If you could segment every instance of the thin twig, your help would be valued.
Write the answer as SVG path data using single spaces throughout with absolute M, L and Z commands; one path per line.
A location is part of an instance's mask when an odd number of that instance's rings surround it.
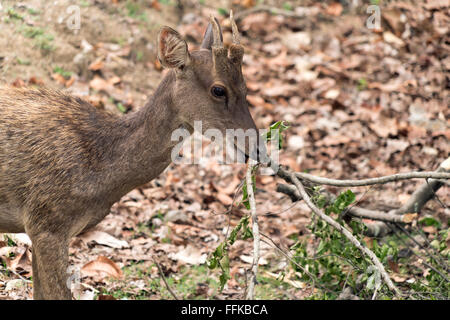
M 437 257 L 431 253 L 413 237 L 412 236 L 406 229 L 399 225 L 395 226 L 400 229 L 409 239 L 425 251 L 425 254 L 429 257 L 434 260 L 438 263 L 447 271 L 449 270 L 448 264 L 444 261 L 443 261 L 438 257 Z M 423 264 L 431 269 L 440 275 L 446 282 L 450 282 L 450 280 L 443 274 L 438 270 L 431 265 L 425 262 L 426 260 L 425 258 L 420 255 L 412 249 L 411 250 L 412 254 L 413 254 L 422 260 L 422 264 Z M 405 240 L 404 240 L 394 232 L 398 239 L 404 243 L 404 244 L 408 245 Z
M 9 269 L 7 270 L 11 272 L 20 278 L 23 282 L 28 283 L 32 283 L 32 281 L 27 279 L 22 276 L 17 272 L 11 269 Z
M 247 300 L 254 300 L 254 289 L 256 282 L 256 278 L 258 270 L 258 266 L 260 250 L 260 238 L 258 222 L 256 210 L 256 204 L 253 187 L 253 182 L 252 178 L 253 170 L 257 163 L 257 162 L 252 159 L 249 159 L 246 175 L 247 193 L 250 206 L 252 221 L 252 228 L 254 243 L 253 257 L 253 261 L 251 269 L 251 274 L 249 282 L 248 289 L 246 297 Z
M 269 240 L 270 240 L 270 244 L 267 240 L 262 239 L 260 240 L 267 244 L 271 245 L 275 248 L 283 255 L 292 263 L 294 264 L 306 274 L 310 277 L 313 282 L 312 287 L 314 288 L 316 285 L 316 277 L 307 270 L 302 266 L 296 262 L 290 254 L 286 252 L 268 236 L 262 233 L 261 234 L 261 235 Z
M 175 293 L 173 291 L 170 287 L 165 277 L 161 267 L 157 261 L 153 257 L 153 261 L 157 267 L 161 277 L 162 278 L 165 285 L 170 294 L 173 296 L 175 300 L 179 300 Z

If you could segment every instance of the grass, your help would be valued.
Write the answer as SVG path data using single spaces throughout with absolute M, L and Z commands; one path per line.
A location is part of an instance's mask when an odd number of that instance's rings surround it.
M 364 78 L 362 78 L 358 80 L 358 84 L 357 87 L 358 91 L 362 91 L 366 89 L 367 89 L 368 85 L 368 83 L 366 79 Z
M 268 300 L 292 299 L 285 294 L 289 289 L 293 289 L 288 284 L 277 279 L 262 276 L 264 270 L 261 268 L 258 276 L 257 277 L 258 284 L 255 288 L 255 296 L 257 299 Z
M 55 66 L 53 70 L 54 73 L 57 73 L 64 77 L 65 79 L 69 79 L 71 77 L 72 73 L 72 72 L 64 70 L 62 67 L 56 66 Z
M 145 12 L 143 12 L 143 8 L 141 6 L 139 2 L 131 1 L 127 1 L 126 5 L 124 6 L 126 7 L 128 16 L 132 18 L 141 20 L 142 21 L 147 22 L 148 20 L 147 16 Z
M 99 291 L 104 295 L 110 295 L 117 299 L 131 299 L 135 300 L 152 299 L 174 299 L 166 287 L 159 275 L 152 275 L 152 269 L 157 267 L 153 263 L 150 267 L 142 265 L 144 263 L 134 263 L 123 268 L 124 279 L 121 281 L 114 281 L 111 289 L 104 288 Z M 199 295 L 198 284 L 212 288 L 214 292 L 217 292 L 219 285 L 218 281 L 213 278 L 207 278 L 208 268 L 204 265 L 197 266 L 183 267 L 176 273 L 167 276 L 166 280 L 171 288 L 176 293 L 178 298 L 183 299 L 208 299 L 205 293 Z M 143 280 L 145 285 L 142 289 L 136 286 L 137 280 Z
M 32 8 L 28 8 L 28 10 L 27 10 L 29 14 L 33 15 L 37 15 L 40 14 L 40 11 Z
M 26 26 L 22 28 L 22 32 L 25 37 L 32 39 L 34 39 L 35 45 L 35 46 L 45 53 L 47 53 L 54 50 L 54 46 L 53 46 L 52 42 L 55 38 L 53 36 L 47 33 L 45 33 L 45 30 L 41 28 L 35 27 Z
M 10 8 L 7 10 L 7 14 L 10 19 L 17 20 L 22 20 L 20 21 L 24 20 L 23 16 L 21 15 L 12 8 Z
M 83 7 L 89 7 L 90 5 L 90 3 L 89 2 L 85 0 L 80 0 L 82 1 L 79 1 L 80 6 Z
M 100 289 L 100 294 L 112 296 L 117 299 L 135 300 L 164 299 L 173 300 L 174 298 L 167 289 L 158 272 L 155 274 L 156 265 L 143 262 L 134 262 L 123 268 L 124 277 L 121 281 L 114 280 L 106 287 Z M 215 299 L 220 293 L 219 271 L 210 271 L 206 264 L 193 266 L 182 266 L 176 273 L 172 273 L 166 276 L 166 280 L 170 287 L 175 293 L 179 299 L 187 299 L 198 300 Z M 267 299 L 271 300 L 282 299 L 291 299 L 287 292 L 292 291 L 292 287 L 281 280 L 269 277 L 263 275 L 265 270 L 270 270 L 268 266 L 261 266 L 258 278 L 258 284 L 255 288 L 255 295 L 256 299 Z M 242 289 L 242 294 L 245 290 L 245 276 L 241 275 L 235 279 L 239 284 Z
M 27 66 L 31 64 L 31 61 L 27 59 L 22 59 L 18 57 L 17 56 L 16 60 L 18 64 Z

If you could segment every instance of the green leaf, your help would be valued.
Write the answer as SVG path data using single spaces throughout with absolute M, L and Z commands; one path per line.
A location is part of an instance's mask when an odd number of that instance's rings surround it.
M 125 106 L 123 106 L 123 104 L 119 102 L 116 104 L 116 105 L 119 111 L 123 113 L 126 113 L 127 110 Z
M 284 3 L 283 4 L 283 9 L 290 11 L 294 10 L 293 9 L 292 5 L 290 3 L 286 2 Z
M 220 15 L 224 16 L 228 16 L 228 11 L 226 9 L 222 8 L 218 8 L 217 10 Z
M 217 259 L 214 257 L 211 258 L 207 260 L 207 265 L 209 269 L 215 269 L 217 267 L 218 263 Z
M 437 220 L 434 218 L 430 216 L 427 216 L 419 220 L 419 223 L 426 226 L 434 226 L 439 228 L 441 225 L 441 223 Z
M 263 137 L 267 142 L 269 141 L 273 141 L 276 137 L 275 132 L 277 132 L 278 138 L 278 146 L 281 150 L 283 141 L 281 133 L 290 127 L 289 125 L 285 124 L 285 121 L 278 121 L 270 126 L 268 132 L 263 135 Z
M 245 180 L 243 187 L 242 188 L 243 194 L 242 203 L 243 203 L 247 210 L 250 210 L 250 204 L 248 198 L 247 184 Z
M 53 70 L 54 73 L 57 73 L 64 77 L 65 79 L 69 79 L 71 77 L 72 73 L 72 72 L 64 70 L 62 67 L 56 66 L 55 66 Z
M 251 209 L 250 204 L 248 198 L 248 194 L 247 183 L 245 180 L 242 188 L 243 194 L 242 202 L 248 211 L 249 210 Z M 252 176 L 252 184 L 253 190 L 255 193 L 256 189 L 256 176 L 254 173 Z
M 326 214 L 330 214 L 332 212 L 338 214 L 345 210 L 348 206 L 349 205 L 354 202 L 356 198 L 354 194 L 351 190 L 347 190 L 347 191 L 341 193 L 329 207 L 325 210 Z
M 207 265 L 209 269 L 214 269 L 219 267 L 221 271 L 220 279 L 221 291 L 230 277 L 230 265 L 228 251 L 229 246 L 233 245 L 236 240 L 238 236 L 240 231 L 242 230 L 242 239 L 247 239 L 254 236 L 248 226 L 249 222 L 249 216 L 244 216 L 239 222 L 233 229 L 230 234 L 214 251 L 211 256 L 207 261 Z
M 317 252 L 318 255 L 322 254 L 324 250 L 326 247 L 326 243 L 321 239 L 318 247 Z

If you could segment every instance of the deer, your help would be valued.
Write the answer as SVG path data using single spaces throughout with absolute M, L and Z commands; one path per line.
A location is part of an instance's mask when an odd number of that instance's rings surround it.
M 247 91 L 242 69 L 244 46 L 240 44 L 238 29 L 231 13 L 232 43 L 224 47 L 222 33 L 218 20 L 211 16 L 199 50 L 189 50 L 186 42 L 178 32 L 165 25 L 159 31 L 157 39 L 157 57 L 163 67 L 169 69 L 157 88 L 142 108 L 124 115 L 116 115 L 94 107 L 87 101 L 56 89 L 42 88 L 14 88 L 6 85 L 0 86 L 0 204 L 0 233 L 27 233 L 32 242 L 32 265 L 33 299 L 56 300 L 72 300 L 72 294 L 67 284 L 69 262 L 68 249 L 71 238 L 97 225 L 110 211 L 111 207 L 130 191 L 149 182 L 160 175 L 171 162 L 171 151 L 177 142 L 171 141 L 171 132 L 179 128 L 185 128 L 192 134 L 194 121 L 202 121 L 204 129 L 215 128 L 223 132 L 229 129 L 257 129 L 249 110 L 246 98 Z M 259 159 L 265 151 L 250 154 L 247 145 L 243 151 L 247 158 Z

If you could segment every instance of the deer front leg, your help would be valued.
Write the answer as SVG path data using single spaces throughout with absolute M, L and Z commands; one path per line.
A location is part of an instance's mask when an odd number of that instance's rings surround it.
M 45 232 L 35 236 L 30 235 L 32 242 L 32 249 L 33 289 L 33 298 L 36 300 L 72 300 L 71 291 L 67 285 L 68 273 L 67 275 L 68 261 L 68 241 L 61 235 Z

